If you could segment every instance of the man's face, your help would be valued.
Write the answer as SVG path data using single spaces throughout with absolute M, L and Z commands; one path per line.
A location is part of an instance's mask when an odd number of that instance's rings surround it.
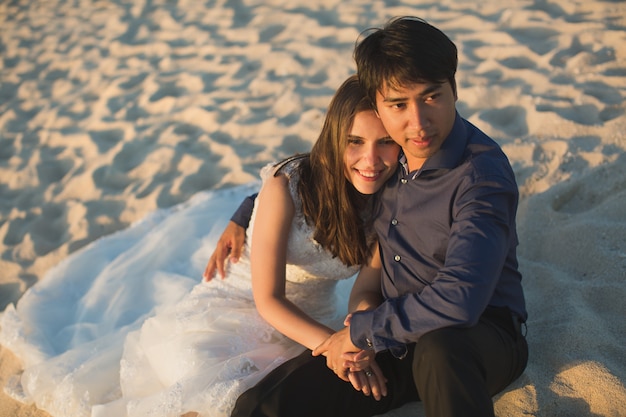
M 410 171 L 418 170 L 427 159 L 438 151 L 451 130 L 455 119 L 455 110 L 456 96 L 449 81 L 440 84 L 439 83 L 418 83 L 393 89 L 384 84 L 382 91 L 377 91 L 376 102 L 379 116 L 385 128 L 394 141 L 402 147 L 406 156 Z

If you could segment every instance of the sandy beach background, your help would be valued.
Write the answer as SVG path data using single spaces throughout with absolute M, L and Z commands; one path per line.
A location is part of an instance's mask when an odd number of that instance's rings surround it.
M 495 399 L 497 416 L 626 416 L 626 107 L 626 1 L 555 0 L 323 1 L 71 0 L 16 0 L 0 2 L 0 310 L 13 303 L 60 261 L 100 237 L 125 228 L 155 210 L 186 201 L 198 191 L 228 187 L 256 179 L 260 166 L 289 154 L 308 150 L 316 137 L 332 93 L 355 68 L 350 54 L 360 31 L 398 15 L 419 15 L 445 31 L 458 44 L 460 65 L 458 76 L 460 113 L 500 142 L 513 164 L 522 195 L 519 211 L 520 259 L 529 310 L 528 337 L 531 353 L 528 369 L 516 383 Z M 49 415 L 34 405 L 22 405 L 0 392 L 0 417 L 37 417 Z M 0 347 L 0 386 L 21 368 L 16 355 Z M 411 404 L 389 416 L 424 415 L 420 405 Z

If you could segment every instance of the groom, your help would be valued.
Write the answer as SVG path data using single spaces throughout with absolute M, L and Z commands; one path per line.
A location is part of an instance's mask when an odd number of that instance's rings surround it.
M 334 334 L 312 353 L 308 351 L 277 368 L 258 384 L 240 397 L 232 417 L 370 416 L 384 413 L 408 402 L 421 400 L 428 417 L 494 416 L 492 397 L 518 378 L 526 367 L 528 350 L 521 328 L 527 317 L 516 254 L 517 238 L 515 220 L 518 192 L 512 168 L 498 145 L 456 112 L 457 93 L 455 77 L 457 62 L 457 47 L 443 32 L 418 18 L 404 17 L 392 20 L 384 28 L 371 31 L 356 47 L 354 53 L 359 77 L 389 134 L 403 149 L 397 174 L 389 180 L 381 196 L 381 210 L 374 226 L 378 234 L 382 276 L 375 276 L 384 300 L 377 307 L 364 311 L 355 311 L 348 326 Z M 355 354 L 362 351 L 375 352 L 377 362 L 388 381 L 388 394 L 379 400 L 356 391 L 347 381 L 345 354 Z

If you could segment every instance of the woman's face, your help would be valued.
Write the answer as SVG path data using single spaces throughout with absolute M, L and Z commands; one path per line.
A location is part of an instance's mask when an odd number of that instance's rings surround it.
M 399 147 L 388 134 L 374 111 L 370 110 L 356 113 L 349 135 L 344 155 L 345 173 L 346 177 L 361 194 L 372 194 L 378 191 L 395 170 L 398 162 Z

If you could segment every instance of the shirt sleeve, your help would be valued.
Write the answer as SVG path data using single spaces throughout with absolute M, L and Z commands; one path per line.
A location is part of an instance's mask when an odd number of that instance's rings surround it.
M 515 216 L 517 204 L 517 187 L 505 178 L 492 176 L 467 183 L 452 203 L 452 216 L 445 259 L 433 277 L 416 291 L 388 298 L 375 310 L 353 313 L 350 332 L 352 341 L 358 348 L 378 351 L 390 349 L 392 353 L 404 344 L 415 342 L 425 333 L 442 327 L 467 327 L 475 325 L 490 301 L 500 278 L 511 247 L 517 244 L 515 229 Z M 416 280 L 415 277 L 396 277 L 397 281 Z M 385 261 L 394 263 L 394 259 L 383 259 L 383 272 L 385 268 Z
M 248 228 L 254 205 L 254 202 L 258 194 L 259 193 L 257 193 L 250 195 L 243 200 L 241 204 L 230 219 L 232 221 L 245 229 Z

